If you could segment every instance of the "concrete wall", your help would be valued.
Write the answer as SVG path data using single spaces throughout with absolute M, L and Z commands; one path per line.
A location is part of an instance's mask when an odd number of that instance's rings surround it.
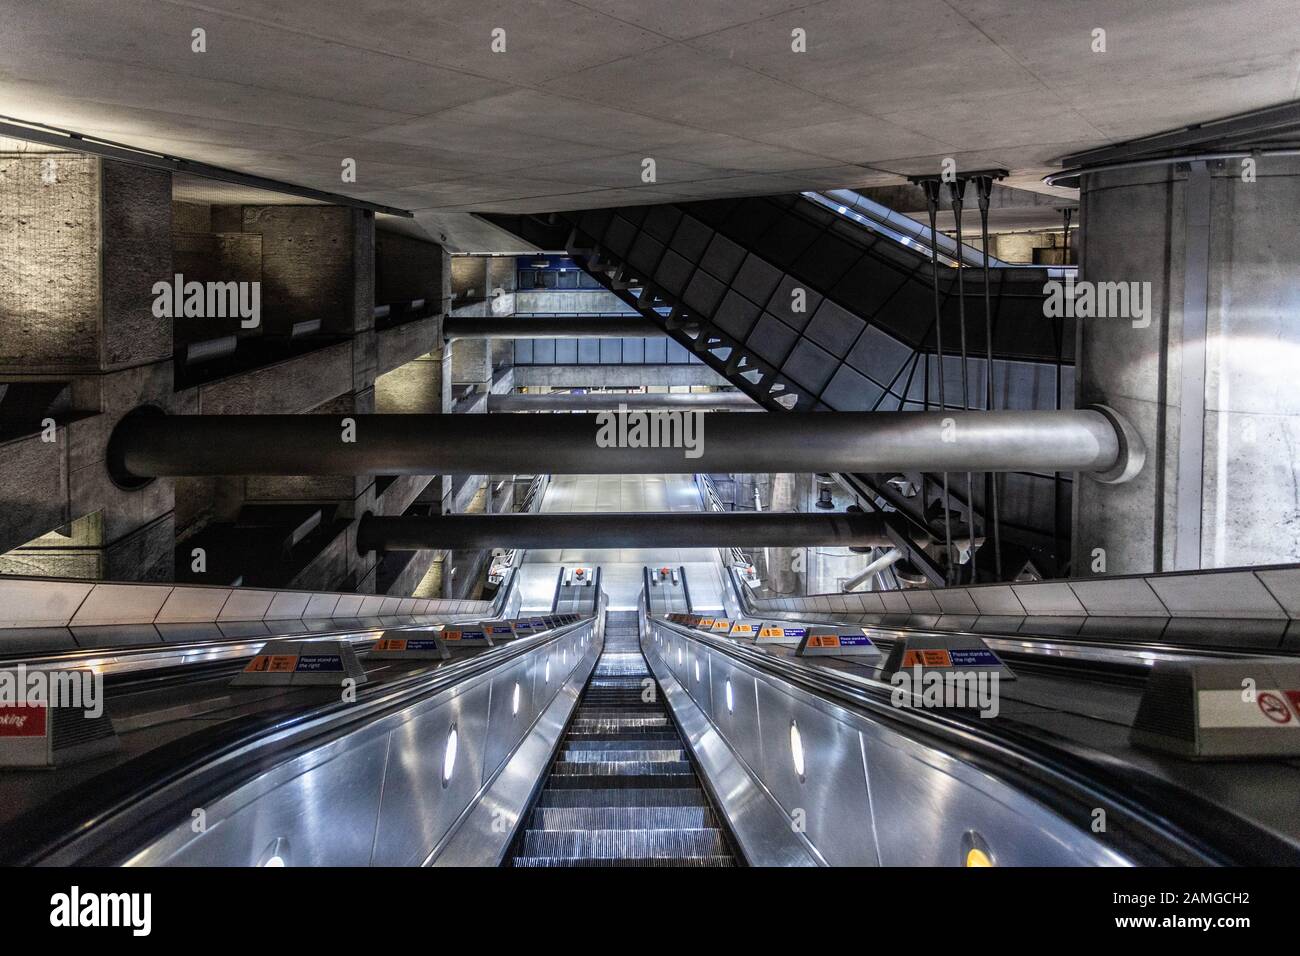
M 295 322 L 320 318 L 324 331 L 348 334 L 370 326 L 373 297 L 373 213 L 344 207 L 272 205 L 243 207 L 241 231 L 262 237 L 262 298 L 263 324 L 267 334 L 286 334 Z
M 375 235 L 375 304 L 404 303 L 423 298 L 432 310 L 439 313 L 444 312 L 444 281 L 451 282 L 445 266 L 449 260 L 438 245 L 420 240 L 402 233 L 377 228 Z
M 546 386 L 562 388 L 585 388 L 608 387 L 632 388 L 649 385 L 662 386 L 697 386 L 730 387 L 730 383 L 706 365 L 699 364 L 665 365 L 523 365 L 514 367 L 514 382 L 517 387 Z
M 612 292 L 592 290 L 522 290 L 515 293 L 515 309 L 516 313 L 631 314 L 636 312 Z
M 1300 164 L 1293 160 L 1261 159 L 1256 182 L 1243 181 L 1239 163 L 1208 171 L 1204 190 L 1189 188 L 1188 170 L 1162 167 L 1093 175 L 1084 181 L 1081 277 L 1091 281 L 1148 282 L 1153 297 L 1150 326 L 1138 327 L 1128 318 L 1095 318 L 1079 322 L 1078 402 L 1110 404 L 1130 419 L 1147 443 L 1147 467 L 1132 483 L 1107 486 L 1085 478 L 1075 485 L 1074 574 L 1092 574 L 1100 550 L 1108 573 L 1209 568 L 1300 561 L 1300 392 L 1295 385 L 1300 359 L 1300 272 L 1296 236 L 1300 221 Z M 1202 240 L 1208 256 L 1206 268 L 1197 269 L 1195 251 Z M 1205 307 L 1192 309 L 1200 293 Z
M 378 243 L 384 257 L 381 289 L 376 291 L 374 216 L 367 211 L 316 204 L 253 205 L 174 202 L 170 174 L 78 154 L 37 152 L 0 158 L 0 383 L 63 380 L 53 434 L 42 434 L 37 420 L 27 433 L 7 422 L 0 455 L 0 574 L 166 582 L 188 573 L 190 545 L 255 549 L 240 534 L 216 533 L 257 506 L 320 508 L 326 519 L 274 585 L 321 590 L 373 586 L 376 556 L 356 553 L 354 518 L 368 510 L 399 515 L 420 498 L 441 503 L 451 484 L 440 476 L 408 476 L 384 483 L 365 477 L 223 477 L 155 481 L 136 491 L 117 487 L 104 466 L 107 439 L 121 416 L 145 403 L 179 414 L 366 413 L 376 410 L 444 411 L 450 408 L 450 358 L 442 347 L 441 323 L 451 284 L 450 259 L 438 245 L 387 232 Z M 299 320 L 322 319 L 322 336 L 268 349 L 259 342 L 240 365 L 203 368 L 178 391 L 171 319 L 154 317 L 152 285 L 178 271 L 197 281 L 262 281 L 262 327 L 248 334 L 284 335 Z M 426 299 L 428 315 L 375 332 L 372 309 L 378 295 Z M 231 330 L 211 319 L 177 319 L 180 341 L 204 340 Z

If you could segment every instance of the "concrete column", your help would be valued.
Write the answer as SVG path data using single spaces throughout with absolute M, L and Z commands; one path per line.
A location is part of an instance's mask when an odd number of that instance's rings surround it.
M 0 329 L 0 376 L 16 390 L 34 381 L 67 381 L 69 401 L 53 415 L 58 425 L 54 442 L 43 441 L 40 421 L 30 422 L 31 433 L 10 441 L 0 455 L 0 498 L 23 505 L 0 514 L 0 553 L 32 542 L 15 561 L 27 569 L 10 573 L 60 573 L 82 568 L 118 580 L 169 580 L 172 570 L 172 486 L 163 480 L 135 493 L 116 488 L 109 479 L 103 461 L 108 436 L 119 415 L 146 401 L 179 413 L 198 411 L 189 398 L 172 390 L 172 320 L 153 316 L 153 284 L 172 275 L 170 173 L 74 153 L 0 154 Z M 65 524 L 79 529 L 68 542 L 57 530 Z M 78 519 L 96 515 L 93 524 L 78 524 Z M 81 554 L 69 563 L 69 548 Z
M 1221 166 L 1157 167 L 1097 174 L 1083 178 L 1081 281 L 1136 283 L 1150 313 L 1082 318 L 1078 323 L 1077 401 L 1109 404 L 1132 422 L 1147 445 L 1147 465 L 1134 481 L 1110 486 L 1085 477 L 1075 481 L 1074 574 L 1153 572 L 1300 561 L 1300 394 L 1295 384 L 1300 361 L 1300 243 L 1300 160 L 1261 157 L 1254 182 L 1244 179 L 1238 161 Z
M 776 594 L 787 596 L 805 593 L 807 558 L 804 548 L 766 548 L 768 561 L 767 576 L 768 585 Z M 770 475 L 769 510 L 777 512 L 790 512 L 800 510 L 801 496 L 799 475 L 782 473 Z

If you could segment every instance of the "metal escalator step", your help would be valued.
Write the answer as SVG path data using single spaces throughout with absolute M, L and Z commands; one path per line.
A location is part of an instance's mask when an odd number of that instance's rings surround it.
M 606 740 L 595 740 L 584 738 L 566 739 L 561 748 L 561 754 L 575 750 L 587 752 L 610 751 L 659 750 L 681 744 L 675 733 L 657 738 L 641 735 L 634 737 L 622 736 Z
M 638 868 L 657 867 L 662 868 L 685 867 L 735 867 L 736 861 L 730 856 L 711 856 L 679 859 L 663 858 L 633 859 L 534 857 L 514 857 L 511 864 L 516 867 L 541 868 L 616 867 L 633 867 Z
M 675 730 L 651 727 L 642 727 L 604 734 L 569 734 L 563 738 L 567 743 L 576 744 L 603 743 L 610 744 L 626 740 L 654 740 L 666 747 L 674 747 L 682 741 Z
M 601 790 L 580 787 L 547 789 L 540 794 L 537 804 L 537 808 L 566 807 L 609 808 L 614 807 L 708 807 L 709 803 L 702 789 L 697 786 L 673 788 L 638 788 L 632 787 Z
M 711 808 L 704 806 L 667 807 L 646 807 L 563 807 L 539 808 L 533 811 L 529 820 L 528 828 L 540 830 L 688 829 L 717 827 Z
M 597 859 L 649 859 L 664 858 L 675 859 L 726 855 L 728 850 L 721 832 L 718 828 L 695 828 L 691 829 L 603 829 L 529 830 L 525 832 L 520 856 Z
M 685 753 L 682 748 L 653 750 L 647 749 L 621 750 L 565 750 L 560 755 L 560 761 L 568 763 L 623 762 L 662 762 L 685 763 Z
M 577 763 L 564 761 L 555 764 L 551 773 L 558 776 L 574 776 L 583 775 L 604 777 L 652 775 L 669 776 L 679 775 L 688 776 L 694 779 L 694 772 L 688 761 L 615 760 Z
M 632 774 L 557 773 L 553 771 L 547 783 L 547 789 L 605 789 L 609 790 L 629 788 L 634 789 L 660 789 L 677 788 L 698 789 L 698 782 L 693 773 L 679 774 L 648 773 Z
M 668 719 L 663 717 L 625 718 L 615 717 L 599 717 L 595 718 L 575 718 L 573 729 L 578 732 L 601 732 L 605 733 L 640 729 L 659 728 L 666 728 L 670 726 Z
M 512 864 L 523 867 L 583 866 L 735 866 L 724 835 L 642 652 L 636 612 L 607 612 L 605 622 L 605 645 L 573 714 L 550 771 L 511 853 Z M 649 702 L 644 697 L 648 689 L 656 695 Z

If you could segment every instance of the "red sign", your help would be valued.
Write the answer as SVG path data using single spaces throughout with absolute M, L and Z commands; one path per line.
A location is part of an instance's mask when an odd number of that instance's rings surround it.
M 1260 692 L 1257 697 L 1257 704 L 1262 713 L 1272 721 L 1279 724 L 1289 724 L 1293 717 L 1291 710 L 1281 698 L 1269 692 Z
M 42 737 L 46 734 L 47 709 L 44 705 L 6 705 L 0 707 L 0 737 Z
M 1288 690 L 1283 693 L 1297 712 L 1300 712 L 1300 691 L 1296 690 Z

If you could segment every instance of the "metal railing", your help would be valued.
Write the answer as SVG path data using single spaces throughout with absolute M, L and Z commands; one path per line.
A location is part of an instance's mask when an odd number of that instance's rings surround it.
M 694 479 L 706 510 L 717 512 L 726 512 L 731 511 L 723 500 L 711 476 L 706 473 L 696 473 Z M 752 557 L 738 547 L 718 548 L 723 557 L 725 565 L 750 569 L 754 566 Z
M 534 513 L 540 510 L 550 478 L 549 474 L 534 475 L 516 513 Z M 522 549 L 508 549 L 495 556 L 489 574 L 489 580 L 501 580 L 519 563 Z

